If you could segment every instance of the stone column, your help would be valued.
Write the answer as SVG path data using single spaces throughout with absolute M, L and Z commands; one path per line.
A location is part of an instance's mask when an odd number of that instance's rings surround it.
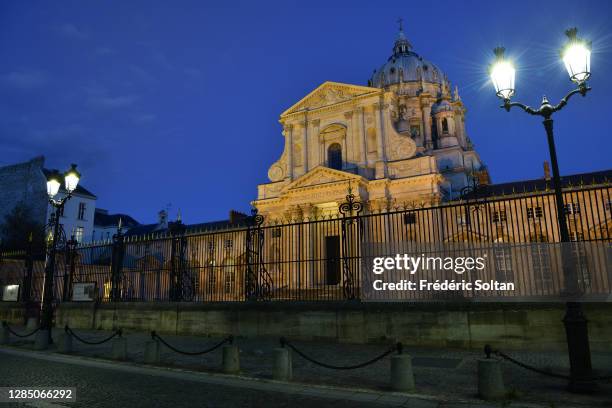
M 305 119 L 301 122 L 302 128 L 303 126 L 302 137 L 302 144 L 303 164 L 304 174 L 308 172 L 309 169 L 308 164 L 308 121 L 309 120 Z
M 284 125 L 285 142 L 285 146 L 287 153 L 287 175 L 289 180 L 293 180 L 294 171 L 293 162 L 293 125 L 289 124 Z
M 288 277 L 289 283 L 293 288 L 300 288 L 302 269 L 301 262 L 303 258 L 301 250 L 301 241 L 303 238 L 301 232 L 301 224 L 286 229 L 291 236 L 286 238 L 289 243 L 288 259 L 296 261 L 292 264 L 290 277 Z M 290 223 L 292 224 L 300 221 L 301 217 L 301 209 L 296 205 L 289 205 L 285 211 L 286 224 Z
M 384 123 L 383 116 L 384 103 L 380 102 L 373 105 L 374 109 L 374 114 L 377 132 L 377 150 L 378 160 L 382 161 L 386 160 L 385 148 L 385 144 Z
M 319 136 L 320 119 L 314 119 L 309 122 L 312 126 L 310 134 L 311 134 L 310 147 L 312 155 L 312 160 L 309 164 L 311 169 L 317 166 L 322 165 L 321 152 Z
M 356 132 L 352 122 L 353 114 L 352 110 L 344 113 L 344 117 L 346 121 L 347 125 L 347 130 L 345 136 L 345 141 L 346 149 L 344 161 L 348 163 L 355 163 L 358 159 L 354 141 L 355 136 Z
M 386 161 L 387 159 L 385 149 L 385 127 L 384 123 L 383 112 L 385 104 L 381 102 L 373 105 L 374 107 L 374 114 L 377 132 L 377 160 L 375 164 L 375 179 L 382 179 L 387 177 L 387 166 Z
M 424 129 L 424 146 L 426 151 L 433 150 L 433 145 L 431 131 L 431 104 L 427 101 L 422 101 L 421 107 L 422 109 L 422 118 Z
M 361 153 L 360 161 L 365 168 L 367 165 L 367 148 L 365 118 L 364 111 L 364 107 L 357 107 L 355 110 L 356 115 L 353 116 L 353 120 L 356 125 L 356 129 L 358 129 L 358 138 L 360 139 Z
M 303 282 L 301 287 L 309 288 L 313 286 L 315 282 L 315 273 L 314 238 L 314 231 L 315 225 L 312 221 L 304 224 L 303 235 L 303 243 L 302 247 L 303 251 L 303 255 L 302 259 L 307 260 L 304 264 L 302 276 Z M 300 206 L 304 222 L 311 221 L 315 218 L 317 208 L 312 204 L 305 204 Z

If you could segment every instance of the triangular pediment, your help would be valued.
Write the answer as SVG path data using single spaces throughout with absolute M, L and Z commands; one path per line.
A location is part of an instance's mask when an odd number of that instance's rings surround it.
M 347 101 L 359 96 L 370 94 L 375 94 L 381 91 L 379 88 L 375 88 L 327 81 L 315 89 L 291 107 L 281 114 L 281 117 L 302 111 L 308 110 L 312 110 L 327 106 L 333 105 Z
M 341 182 L 347 182 L 351 181 L 356 186 L 366 180 L 363 177 L 350 173 L 321 166 L 318 166 L 307 173 L 294 180 L 283 189 L 285 191 L 293 190 L 313 186 L 317 186 Z

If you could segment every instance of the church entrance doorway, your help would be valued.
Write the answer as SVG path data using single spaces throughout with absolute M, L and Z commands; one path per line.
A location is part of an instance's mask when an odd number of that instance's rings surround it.
M 326 285 L 336 285 L 340 283 L 340 237 L 336 235 L 334 236 L 327 236 L 325 241 L 326 247 Z

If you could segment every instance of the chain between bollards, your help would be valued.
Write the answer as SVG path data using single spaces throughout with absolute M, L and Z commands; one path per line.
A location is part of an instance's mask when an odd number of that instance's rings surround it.
M 9 332 L 15 336 L 20 338 L 24 338 L 29 337 L 37 333 L 40 329 L 40 327 L 38 327 L 31 332 L 27 334 L 20 334 L 14 331 L 8 324 L 8 322 L 4 321 L 3 320 L 2 325 L 2 326 L 7 328 Z
M 400 354 L 402 354 L 403 348 L 402 344 L 398 342 L 390 348 L 383 353 L 363 363 L 353 365 L 345 366 L 337 366 L 324 363 L 316 360 L 299 350 L 293 345 L 285 338 L 281 336 L 280 340 L 280 344 L 283 349 L 286 346 L 292 350 L 301 357 L 312 363 L 328 369 L 345 370 L 355 369 L 362 368 L 375 363 L 381 360 L 392 353 L 396 351 Z
M 227 343 L 231 345 L 234 340 L 233 334 L 227 337 L 217 344 L 209 348 L 202 351 L 193 352 L 185 351 L 178 349 L 170 344 L 161 337 L 153 330 L 151 333 L 151 338 L 154 340 L 158 340 L 168 348 L 171 350 L 180 354 L 193 356 L 206 354 L 215 350 Z
M 98 341 L 84 339 L 78 336 L 67 324 L 64 329 L 65 333 L 71 336 L 82 343 L 90 345 L 99 345 L 107 342 L 117 336 L 122 338 L 122 330 L 120 329 L 115 330 L 113 334 L 106 338 Z
M 486 344 L 484 348 L 486 358 L 491 358 L 492 354 L 500 357 L 518 366 L 531 371 L 544 375 L 552 377 L 561 379 L 570 380 L 571 376 L 549 372 L 533 366 L 527 364 L 519 361 L 513 358 L 499 350 L 493 349 L 490 345 Z M 590 380 L 597 381 L 606 381 L 612 379 L 612 376 L 602 376 L 590 378 Z

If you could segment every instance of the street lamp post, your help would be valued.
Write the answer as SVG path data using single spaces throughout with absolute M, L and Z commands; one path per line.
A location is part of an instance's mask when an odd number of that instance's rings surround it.
M 68 265 L 65 266 L 65 271 L 64 276 L 62 297 L 62 301 L 66 301 L 70 300 L 70 293 L 74 277 L 74 262 L 75 252 L 78 242 L 72 234 L 70 238 L 66 243 L 65 254 L 65 261 Z
M 49 245 L 46 265 L 45 270 L 45 275 L 40 329 L 43 334 L 43 342 L 50 345 L 52 341 L 51 333 L 53 317 L 53 299 L 55 268 L 55 262 L 57 246 L 60 236 L 60 225 L 59 218 L 66 202 L 71 199 L 73 193 L 77 186 L 80 179 L 80 174 L 76 169 L 76 165 L 72 164 L 70 169 L 64 173 L 63 177 L 66 193 L 61 199 L 55 199 L 61 186 L 61 180 L 62 176 L 57 171 L 53 171 L 49 176 L 47 182 L 47 191 L 49 198 L 49 202 L 54 210 L 52 217 L 52 235 Z
M 570 296 L 577 296 L 579 289 L 575 269 L 572 265 L 571 257 L 567 252 L 567 244 L 570 240 L 566 217 L 553 131 L 553 124 L 552 115 L 563 108 L 572 96 L 578 94 L 585 96 L 591 89 L 587 84 L 590 74 L 590 44 L 578 38 L 576 27 L 565 31 L 569 41 L 561 51 L 561 56 L 572 82 L 576 83 L 577 88 L 568 93 L 557 105 L 552 105 L 544 95 L 540 107 L 535 109 L 518 102 L 510 102 L 515 90 L 515 70 L 513 64 L 504 57 L 504 48 L 500 47 L 494 49 L 496 60 L 490 70 L 491 79 L 495 87 L 497 96 L 503 100 L 502 108 L 509 112 L 512 107 L 518 107 L 529 114 L 542 117 L 547 137 L 553 176 L 553 184 L 561 245 L 564 281 L 564 294 Z M 563 320 L 566 333 L 570 365 L 570 375 L 569 390 L 576 392 L 587 392 L 593 390 L 591 359 L 588 336 L 588 323 L 582 311 L 581 303 L 569 301 L 566 304 L 566 313 Z

